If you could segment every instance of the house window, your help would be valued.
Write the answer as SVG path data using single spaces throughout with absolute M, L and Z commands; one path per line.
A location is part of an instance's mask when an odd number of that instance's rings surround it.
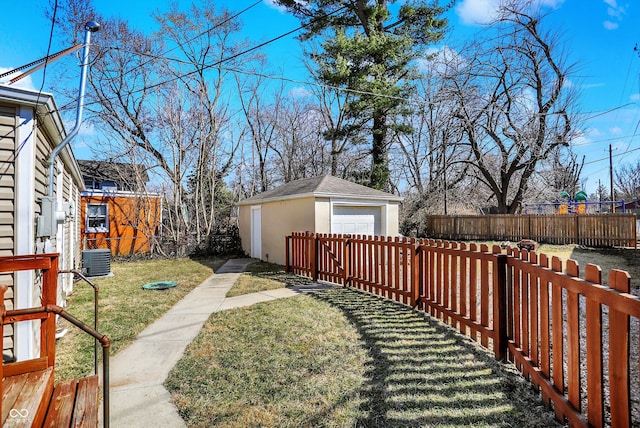
M 117 190 L 117 185 L 115 182 L 109 181 L 105 181 L 100 183 L 100 190 L 101 190 L 105 192 L 116 192 Z
M 86 232 L 91 233 L 95 233 L 108 232 L 109 230 L 108 208 L 107 204 L 87 204 Z

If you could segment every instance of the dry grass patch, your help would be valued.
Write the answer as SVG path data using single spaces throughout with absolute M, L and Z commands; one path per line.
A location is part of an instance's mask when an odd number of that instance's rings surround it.
M 111 354 L 125 347 L 145 328 L 163 314 L 224 263 L 224 259 L 182 259 L 147 260 L 131 262 L 114 262 L 111 267 L 114 276 L 92 280 L 99 288 L 99 332 L 105 334 L 111 339 Z M 61 324 L 70 332 L 57 342 L 56 369 L 56 381 L 62 381 L 87 375 L 93 371 L 93 339 L 61 320 Z M 67 311 L 87 324 L 93 327 L 93 289 L 85 282 L 77 282 L 74 286 L 74 294 L 67 299 L 68 306 Z M 166 290 L 145 290 L 141 288 L 145 283 L 167 280 L 179 282 L 176 287 Z
M 227 297 L 231 297 L 290 286 L 308 284 L 312 282 L 310 279 L 285 272 L 285 267 L 280 265 L 260 261 L 250 264 L 245 271 L 227 294 Z

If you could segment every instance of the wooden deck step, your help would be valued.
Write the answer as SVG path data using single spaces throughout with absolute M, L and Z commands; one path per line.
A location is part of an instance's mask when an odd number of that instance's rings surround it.
M 44 418 L 53 389 L 53 368 L 46 369 L 13 376 L 5 377 L 3 381 L 2 414 L 2 427 L 10 427 L 40 426 Z
M 59 428 L 60 427 L 97 427 L 98 423 L 97 417 L 98 411 L 98 393 L 99 385 L 98 376 L 92 376 L 90 377 L 71 381 L 59 384 L 55 387 L 43 427 Z

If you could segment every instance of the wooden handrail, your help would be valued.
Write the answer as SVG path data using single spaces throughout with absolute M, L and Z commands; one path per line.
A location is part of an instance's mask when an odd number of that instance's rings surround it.
M 102 367 L 103 383 L 103 425 L 108 428 L 109 424 L 109 359 L 110 341 L 108 337 L 98 332 L 97 328 L 93 328 L 85 324 L 56 304 L 57 292 L 58 260 L 58 254 L 33 255 L 0 257 L 0 272 L 14 272 L 38 269 L 42 270 L 42 306 L 36 307 L 7 310 L 4 305 L 4 293 L 7 289 L 6 285 L 0 285 L 0 333 L 3 333 L 3 325 L 20 321 L 41 320 L 41 344 L 40 357 L 35 359 L 4 364 L 0 365 L 0 380 L 4 376 L 19 374 L 55 366 L 55 315 L 60 316 L 75 326 L 99 341 L 103 349 L 103 363 Z M 2 385 L 0 381 L 0 398 L 2 393 Z M 0 399 L 0 413 L 2 404 Z
M 105 428 L 109 428 L 109 406 L 110 402 L 109 385 L 109 359 L 110 341 L 108 337 L 98 332 L 94 329 L 76 318 L 57 305 L 48 305 L 40 307 L 12 310 L 6 311 L 5 315 L 2 319 L 2 325 L 12 322 L 11 319 L 18 317 L 23 320 L 34 319 L 39 319 L 38 315 L 45 313 L 58 315 L 99 341 L 103 349 L 103 362 L 102 366 L 103 370 L 103 419 Z

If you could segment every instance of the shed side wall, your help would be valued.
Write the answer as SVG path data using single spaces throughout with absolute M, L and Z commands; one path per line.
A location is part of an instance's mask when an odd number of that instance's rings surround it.
M 261 210 L 262 232 L 261 237 L 262 243 L 261 259 L 267 261 L 278 264 L 285 265 L 285 237 L 289 235 L 294 231 L 306 231 L 315 232 L 315 198 L 310 196 L 305 198 L 267 202 L 250 205 L 240 205 L 239 210 L 239 226 L 243 249 L 247 254 L 251 254 L 251 206 L 261 205 Z

